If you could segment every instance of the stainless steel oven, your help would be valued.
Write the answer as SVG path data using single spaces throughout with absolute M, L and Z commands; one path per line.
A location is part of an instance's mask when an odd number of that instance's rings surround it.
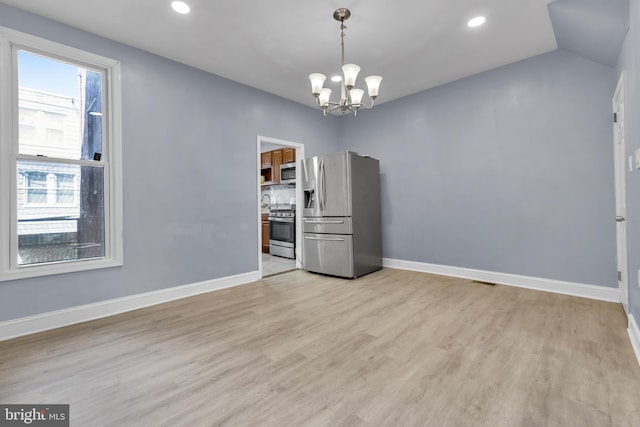
M 296 163 L 294 162 L 292 163 L 280 164 L 280 183 L 286 184 L 291 183 L 296 183 Z
M 277 209 L 272 209 L 269 215 L 270 245 L 270 253 L 273 255 L 293 259 L 295 259 L 295 210 L 287 205 L 287 208 Z

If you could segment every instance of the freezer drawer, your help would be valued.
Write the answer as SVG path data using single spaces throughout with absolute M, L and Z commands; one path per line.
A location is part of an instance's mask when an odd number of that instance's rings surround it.
M 304 233 L 303 239 L 304 259 L 304 269 L 308 271 L 337 276 L 350 278 L 354 278 L 353 245 L 352 235 Z
M 353 233 L 351 217 L 303 217 L 303 233 L 316 233 L 339 234 L 351 234 Z

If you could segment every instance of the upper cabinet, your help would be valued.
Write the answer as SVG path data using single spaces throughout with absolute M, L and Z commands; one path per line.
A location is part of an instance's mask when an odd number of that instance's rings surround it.
M 295 162 L 295 148 L 284 148 L 261 153 L 261 176 L 265 178 L 262 180 L 262 185 L 272 185 L 280 183 L 280 166 L 283 164 Z
M 280 182 L 280 166 L 282 163 L 282 149 L 278 149 L 280 150 L 275 150 L 271 151 L 272 162 L 273 174 L 274 177 L 273 182 L 276 184 Z
M 265 168 L 273 166 L 272 165 L 272 153 L 270 150 L 269 152 L 265 152 L 261 153 L 261 168 Z
M 282 149 L 282 163 L 291 163 L 295 162 L 295 149 L 293 148 L 288 147 Z
M 263 185 L 272 183 L 274 177 L 273 174 L 273 169 L 271 165 L 271 153 L 269 152 L 267 153 L 261 153 L 261 168 L 260 172 L 261 178 L 261 182 Z

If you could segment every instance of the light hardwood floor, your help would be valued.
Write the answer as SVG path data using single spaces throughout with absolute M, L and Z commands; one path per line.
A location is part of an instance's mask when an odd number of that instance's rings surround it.
M 640 426 L 640 371 L 626 334 L 626 321 L 621 305 L 503 286 L 491 286 L 465 280 L 398 270 L 385 269 L 356 280 L 344 280 L 295 271 L 258 282 L 99 320 L 0 343 L 0 403 L 70 403 L 71 426 L 581 426 Z

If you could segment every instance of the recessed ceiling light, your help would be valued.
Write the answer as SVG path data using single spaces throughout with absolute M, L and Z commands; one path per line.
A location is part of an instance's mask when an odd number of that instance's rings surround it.
M 480 26 L 485 23 L 486 19 L 484 16 L 478 16 L 473 18 L 468 21 L 467 25 L 472 28 Z
M 182 1 L 172 1 L 171 5 L 174 11 L 181 14 L 188 14 L 190 11 L 190 6 L 184 2 Z
M 342 79 L 343 78 L 339 75 L 335 75 L 331 77 L 331 80 L 334 82 L 340 82 Z

